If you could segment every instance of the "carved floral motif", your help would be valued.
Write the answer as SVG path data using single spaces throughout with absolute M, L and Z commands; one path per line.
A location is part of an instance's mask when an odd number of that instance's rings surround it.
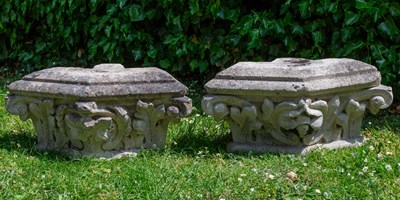
M 117 150 L 124 150 L 144 147 L 148 148 L 153 147 L 162 147 L 165 141 L 167 127 L 170 122 L 178 122 L 180 118 L 185 117 L 191 113 L 191 100 L 186 97 L 176 98 L 165 100 L 155 100 L 151 102 L 145 102 L 137 99 L 136 104 L 127 106 L 123 106 L 103 104 L 99 104 L 94 101 L 56 104 L 56 100 L 50 99 L 44 99 L 14 95 L 9 95 L 6 102 L 7 110 L 13 114 L 19 115 L 22 120 L 32 119 L 38 136 L 38 148 L 43 149 L 72 148 L 86 152 L 97 152 Z
M 275 102 L 266 97 L 262 103 L 253 103 L 238 97 L 221 95 L 208 95 L 203 98 L 202 105 L 203 110 L 208 114 L 213 116 L 217 120 L 225 120 L 229 123 L 232 133 L 234 143 L 258 143 L 274 145 L 306 146 L 321 143 L 329 142 L 344 139 L 361 137 L 359 136 L 363 116 L 366 109 L 369 109 L 374 115 L 381 109 L 388 107 L 392 101 L 392 96 L 390 88 L 385 86 L 378 86 L 354 94 L 338 96 L 337 94 L 329 99 L 322 99 L 300 98 L 293 100 L 279 102 Z

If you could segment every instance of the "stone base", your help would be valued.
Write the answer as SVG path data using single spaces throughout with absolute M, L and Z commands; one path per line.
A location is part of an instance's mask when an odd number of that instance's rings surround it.
M 290 147 L 286 146 L 274 146 L 262 144 L 251 144 L 235 143 L 233 142 L 228 144 L 228 152 L 243 152 L 266 153 L 276 153 L 297 154 L 304 155 L 308 153 L 313 150 L 321 148 L 330 149 L 337 149 L 341 148 L 359 146 L 364 143 L 367 139 L 361 136 L 360 137 L 344 140 L 339 140 L 328 143 L 321 143 L 309 146 Z

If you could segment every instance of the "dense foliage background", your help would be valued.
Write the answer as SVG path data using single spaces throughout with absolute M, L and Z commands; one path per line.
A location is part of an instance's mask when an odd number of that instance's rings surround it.
M 199 80 L 203 83 L 217 72 L 239 61 L 249 60 L 254 61 L 268 61 L 278 57 L 302 57 L 314 59 L 329 57 L 348 57 L 371 63 L 379 68 L 383 77 L 383 83 L 393 86 L 397 92 L 400 87 L 400 3 L 396 0 L 371 1 L 367 0 L 346 1 L 342 0 L 300 0 L 296 1 L 266 0 L 241 1 L 237 0 L 164 0 L 155 1 L 147 0 L 134 1 L 120 0 L 112 1 L 60 0 L 48 1 L 26 0 L 3 0 L 0 6 L 1 17 L 0 22 L 0 76 L 9 73 L 27 73 L 31 71 L 53 66 L 90 66 L 103 62 L 120 62 L 129 67 L 138 66 L 159 66 L 179 77 L 188 77 Z

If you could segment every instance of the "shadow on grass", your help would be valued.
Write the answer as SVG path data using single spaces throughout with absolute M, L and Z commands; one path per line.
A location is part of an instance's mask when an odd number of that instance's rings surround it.
M 69 155 L 64 154 L 57 151 L 40 151 L 36 149 L 36 143 L 37 139 L 36 136 L 29 132 L 15 133 L 11 131 L 0 135 L 0 148 L 9 152 L 17 152 L 22 155 L 29 156 L 33 156 L 39 159 L 48 160 L 66 161 L 77 160 L 84 158 L 85 157 L 77 156 L 73 157 Z M 186 134 L 179 137 L 175 138 L 175 143 L 164 149 L 156 152 L 161 153 L 166 150 L 173 154 L 184 154 L 191 157 L 197 156 L 200 151 L 206 152 L 206 151 L 210 154 L 222 153 L 226 153 L 226 147 L 227 143 L 231 140 L 230 135 L 220 136 L 212 140 L 210 137 L 202 137 L 199 135 L 190 135 Z
M 33 156 L 42 159 L 46 159 L 51 160 L 55 159 L 59 160 L 63 160 L 67 161 L 72 159 L 71 158 L 65 155 L 63 155 L 54 151 L 38 151 L 36 148 L 36 136 L 35 136 L 28 132 L 18 133 L 14 133 L 10 131 L 10 132 L 0 135 L 0 149 L 6 150 L 7 151 L 12 152 L 14 151 L 24 155 Z
M 232 138 L 231 133 L 214 138 L 204 137 L 200 135 L 192 135 L 188 134 L 175 138 L 176 144 L 173 144 L 168 147 L 167 146 L 168 150 L 174 154 L 183 154 L 190 157 L 196 157 L 201 154 L 206 155 L 213 155 L 220 154 L 223 158 L 228 159 L 233 159 L 255 157 L 263 157 L 268 156 L 266 157 L 285 156 L 289 154 L 274 152 L 263 153 L 251 152 L 236 152 L 232 153 L 227 151 L 227 147 L 228 143 L 232 142 Z
M 363 120 L 363 123 L 362 128 L 372 127 L 375 129 L 385 129 L 389 130 L 395 134 L 399 136 L 400 136 L 400 115 L 398 114 L 394 114 L 390 113 L 386 110 L 381 111 L 375 115 L 370 114 L 372 113 L 367 113 Z
M 191 157 L 198 156 L 199 152 L 206 152 L 211 155 L 219 153 L 225 155 L 227 154 L 227 145 L 232 139 L 230 133 L 212 136 L 203 132 L 195 134 L 189 134 L 194 130 L 188 130 L 188 134 L 179 134 L 173 137 L 173 142 L 169 142 L 164 150 L 158 152 L 162 154 L 165 150 L 173 154 L 184 154 Z M 56 151 L 49 151 L 45 152 L 36 150 L 35 146 L 36 144 L 36 136 L 30 132 L 17 133 L 11 132 L 5 133 L 0 135 L 0 148 L 10 152 L 15 151 L 25 155 L 33 156 L 42 159 L 68 161 L 80 159 L 80 157 L 71 157 L 67 155 L 63 155 Z M 398 115 L 387 113 L 384 113 L 376 115 L 367 114 L 364 120 L 363 129 L 372 127 L 375 129 L 385 129 L 389 130 L 400 137 L 400 116 Z M 235 155 L 242 156 L 249 156 L 249 153 L 235 153 Z M 274 153 L 270 153 L 270 155 L 277 155 Z
M 197 156 L 199 152 L 207 150 L 209 154 L 214 154 L 218 153 L 225 154 L 227 153 L 227 144 L 232 141 L 231 133 L 222 135 L 219 135 L 215 137 L 210 137 L 210 135 L 204 136 L 207 134 L 184 134 L 173 137 L 176 143 L 170 145 L 168 148 L 172 150 L 172 152 L 178 153 L 182 153 L 191 156 Z M 363 126 L 362 130 L 367 127 L 379 130 L 388 130 L 395 134 L 398 137 L 400 137 L 400 115 L 396 114 L 391 114 L 385 110 L 375 115 L 367 113 L 363 121 Z M 285 155 L 287 154 L 281 153 L 263 153 L 259 154 L 255 153 L 236 152 L 235 155 L 242 156 L 256 156 L 266 154 L 273 156 Z
M 227 145 L 231 140 L 231 138 L 230 134 L 214 137 L 216 138 L 205 137 L 199 134 L 193 135 L 187 134 L 183 134 L 174 138 L 174 143 L 170 145 L 169 149 L 170 149 L 174 152 L 187 154 L 187 155 L 191 156 L 195 156 L 201 151 L 208 151 L 209 154 L 224 153 L 226 153 L 226 149 Z

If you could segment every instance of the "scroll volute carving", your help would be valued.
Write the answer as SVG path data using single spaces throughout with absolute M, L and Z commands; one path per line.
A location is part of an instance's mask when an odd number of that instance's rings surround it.
M 135 149 L 143 147 L 148 148 L 156 147 L 161 148 L 165 142 L 167 127 L 170 122 L 178 122 L 180 118 L 185 117 L 191 113 L 191 99 L 183 97 L 155 100 L 148 102 L 136 100 L 134 105 L 122 106 L 104 103 L 100 104 L 94 101 L 80 102 L 70 102 L 62 101 L 64 104 L 55 104 L 55 100 L 49 99 L 43 99 L 13 95 L 9 95 L 6 100 L 7 108 L 10 113 L 19 115 L 22 120 L 32 119 L 38 136 L 38 147 L 41 149 L 54 149 L 73 148 L 80 151 L 93 153 L 107 151 Z
M 132 129 L 130 117 L 127 110 L 120 106 L 113 106 L 109 105 L 100 107 L 94 102 L 77 102 L 74 107 L 67 112 L 65 116 L 65 122 L 68 129 L 67 133 L 71 140 L 73 146 L 84 151 L 95 152 L 114 150 L 122 148 L 124 145 L 122 141 L 124 137 L 128 136 Z
M 229 123 L 232 133 L 233 141 L 239 143 L 265 143 L 265 141 L 247 139 L 249 134 L 257 133 L 259 137 L 263 135 L 270 135 L 275 142 L 272 143 L 294 146 L 306 146 L 339 140 L 343 140 L 360 137 L 360 130 L 363 116 L 367 108 L 374 113 L 389 106 L 392 101 L 392 95 L 390 87 L 383 86 L 379 86 L 347 95 L 340 96 L 338 95 L 333 96 L 329 99 L 322 99 L 300 98 L 297 100 L 279 101 L 275 102 L 266 97 L 262 103 L 254 103 L 237 97 L 225 95 L 208 95 L 203 98 L 202 105 L 203 110 L 208 114 L 213 116 L 218 121 L 224 119 Z
M 50 99 L 43 99 L 32 97 L 28 97 L 16 95 L 8 95 L 6 98 L 6 108 L 10 113 L 18 115 L 24 121 L 28 119 L 31 119 L 35 128 L 37 132 L 38 142 L 37 149 L 52 149 L 66 144 L 68 140 L 66 139 L 65 135 L 59 134 L 56 125 L 55 112 L 54 101 Z

